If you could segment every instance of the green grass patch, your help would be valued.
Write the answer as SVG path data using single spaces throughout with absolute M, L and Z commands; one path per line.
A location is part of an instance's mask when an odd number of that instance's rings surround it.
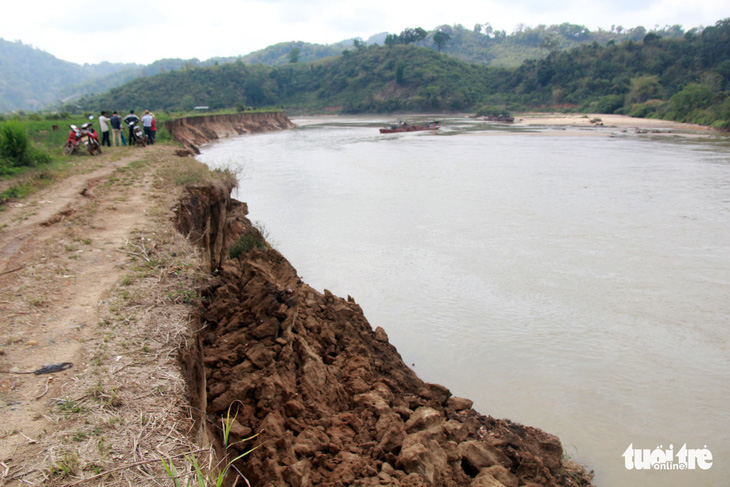
M 57 403 L 58 408 L 63 412 L 71 414 L 76 414 L 81 412 L 85 410 L 83 406 L 79 402 L 72 400 L 59 400 Z
M 248 231 L 244 232 L 231 246 L 229 250 L 229 257 L 236 259 L 250 252 L 254 249 L 266 251 L 270 248 L 265 236 L 266 232 L 255 227 L 251 227 Z
M 74 453 L 68 453 L 63 455 L 63 457 L 55 463 L 50 472 L 52 476 L 62 479 L 76 475 L 79 469 L 80 463 L 78 455 Z
M 181 304 L 188 304 L 196 302 L 198 298 L 198 292 L 194 289 L 187 289 L 180 287 L 172 291 L 167 294 L 167 297 L 171 302 Z

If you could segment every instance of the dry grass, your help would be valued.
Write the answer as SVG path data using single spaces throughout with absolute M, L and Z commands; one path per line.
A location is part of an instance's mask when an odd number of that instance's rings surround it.
M 181 158 L 173 165 L 162 169 L 159 175 L 170 183 L 179 186 L 218 183 L 228 184 L 232 187 L 236 185 L 238 175 L 236 170 L 228 168 L 211 171 L 204 165 L 192 158 Z

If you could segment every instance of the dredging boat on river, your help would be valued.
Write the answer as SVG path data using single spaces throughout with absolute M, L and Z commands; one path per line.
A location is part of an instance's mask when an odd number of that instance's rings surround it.
M 439 130 L 441 125 L 439 121 L 434 121 L 423 124 L 412 125 L 400 120 L 395 124 L 393 124 L 386 128 L 381 128 L 379 132 L 385 134 L 390 133 L 409 132 L 420 131 L 432 131 Z
M 507 123 L 513 123 L 515 118 L 507 114 L 501 114 L 499 115 L 489 115 L 482 117 L 484 121 L 490 122 Z

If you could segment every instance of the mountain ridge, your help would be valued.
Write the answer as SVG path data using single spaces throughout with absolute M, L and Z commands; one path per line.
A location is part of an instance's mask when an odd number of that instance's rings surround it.
M 160 59 L 148 65 L 106 62 L 81 65 L 59 59 L 46 52 L 19 41 L 11 42 L 0 38 L 0 113 L 19 111 L 38 111 L 77 99 L 81 96 L 104 92 L 137 78 L 192 67 L 209 66 L 237 62 L 281 66 L 295 62 L 309 62 L 337 55 L 359 44 L 365 46 L 384 43 L 389 33 L 384 32 L 374 35 L 365 41 L 359 38 L 348 39 L 327 45 L 295 41 L 282 42 L 244 55 L 212 58 L 202 61 L 196 59 Z M 647 32 L 644 28 L 600 30 L 593 32 L 582 26 L 566 23 L 558 25 L 530 27 L 521 26 L 511 34 L 493 29 L 489 24 L 476 24 L 472 30 L 459 24 L 438 26 L 416 45 L 440 50 L 449 55 L 468 62 L 487 65 L 516 67 L 527 59 L 545 57 L 555 50 L 565 49 L 591 41 L 602 43 L 624 39 L 640 40 Z M 663 37 L 685 35 L 681 26 L 667 26 L 654 32 Z M 450 36 L 442 47 L 434 42 L 434 34 Z

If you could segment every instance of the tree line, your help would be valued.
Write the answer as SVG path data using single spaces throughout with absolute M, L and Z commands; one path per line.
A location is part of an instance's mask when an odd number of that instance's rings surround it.
M 700 31 L 665 38 L 655 32 L 646 33 L 641 40 L 609 41 L 605 46 L 595 42 L 564 51 L 554 50 L 542 59 L 526 61 L 516 68 L 492 67 L 461 61 L 445 54 L 417 45 L 428 40 L 420 29 L 408 29 L 383 46 L 358 43 L 338 56 L 307 63 L 299 62 L 276 66 L 250 65 L 240 62 L 185 69 L 129 82 L 102 95 L 83 98 L 78 104 L 87 109 L 145 107 L 152 109 L 185 110 L 201 104 L 215 108 L 271 105 L 314 111 L 336 108 L 345 113 L 404 111 L 474 111 L 483 106 L 499 106 L 509 110 L 558 108 L 605 113 L 621 113 L 645 117 L 652 116 L 729 127 L 730 51 L 730 18 Z M 577 37 L 585 35 L 583 30 L 566 28 L 566 35 Z

